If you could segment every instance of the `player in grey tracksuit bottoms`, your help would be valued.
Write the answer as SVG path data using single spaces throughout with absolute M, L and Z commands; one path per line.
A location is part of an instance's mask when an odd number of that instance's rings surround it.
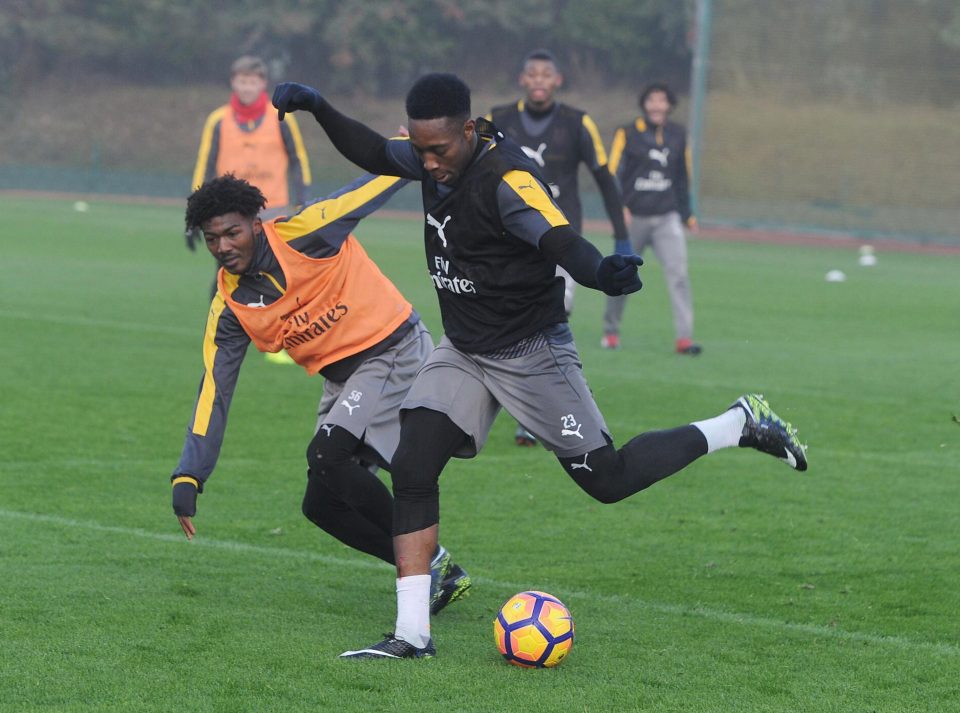
M 678 354 L 697 355 L 702 351 L 701 346 L 693 341 L 693 305 L 687 265 L 687 253 L 684 224 L 694 229 L 697 223 L 690 209 L 686 133 L 682 125 L 667 120 L 677 102 L 668 85 L 653 82 L 642 91 L 639 102 L 643 115 L 630 124 L 617 129 L 611 146 L 609 169 L 618 178 L 622 191 L 625 217 L 630 237 L 629 252 L 640 254 L 651 245 L 662 266 L 672 306 L 675 335 L 675 349 Z M 610 349 L 619 348 L 619 333 L 627 296 L 612 296 L 607 298 L 603 320 L 604 336 L 600 346 Z

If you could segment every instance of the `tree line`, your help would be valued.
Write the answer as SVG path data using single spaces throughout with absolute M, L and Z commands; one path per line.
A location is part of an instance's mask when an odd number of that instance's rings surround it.
M 417 76 L 427 71 L 456 70 L 471 82 L 484 82 L 487 77 L 515 76 L 523 53 L 544 45 L 556 53 L 571 80 L 636 83 L 637 76 L 652 72 L 682 81 L 689 63 L 687 36 L 694 0 L 260 0 L 219 1 L 199 0 L 8 0 L 0 6 L 0 74 L 0 83 L 15 89 L 49 77 L 90 73 L 122 81 L 168 84 L 203 81 L 222 81 L 231 61 L 241 54 L 258 54 L 268 62 L 275 76 L 313 77 L 331 92 L 355 91 L 380 94 L 401 94 Z
M 232 60 L 241 54 L 258 54 L 270 63 L 273 79 L 292 78 L 315 82 L 329 92 L 398 96 L 422 72 L 454 69 L 474 86 L 497 90 L 511 84 L 525 52 L 543 46 L 557 54 L 569 84 L 636 87 L 647 78 L 666 79 L 683 91 L 688 82 L 697 0 L 233 0 L 5 0 L 0 5 L 0 95 L 14 93 L 52 77 L 70 80 L 81 73 L 115 81 L 164 85 L 222 81 Z M 753 89 L 807 85 L 813 90 L 865 95 L 881 102 L 901 94 L 935 101 L 953 103 L 960 88 L 960 4 L 955 0 L 819 0 L 815 2 L 752 0 L 706 0 L 713 9 L 711 87 Z

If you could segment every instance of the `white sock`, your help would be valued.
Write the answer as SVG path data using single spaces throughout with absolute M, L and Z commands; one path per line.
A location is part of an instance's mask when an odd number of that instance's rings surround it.
M 401 577 L 396 580 L 397 598 L 398 607 L 395 631 L 395 636 L 419 648 L 425 647 L 430 638 L 430 614 L 429 607 L 431 578 L 429 574 Z
M 708 454 L 722 448 L 734 447 L 738 446 L 746 420 L 746 415 L 743 409 L 739 407 L 734 407 L 713 418 L 695 422 L 691 424 L 703 433 L 707 441 Z

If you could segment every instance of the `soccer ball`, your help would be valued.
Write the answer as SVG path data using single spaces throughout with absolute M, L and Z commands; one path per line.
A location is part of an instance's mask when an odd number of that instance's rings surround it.
M 572 648 L 574 637 L 574 623 L 569 611 L 558 599 L 549 594 L 538 591 L 526 591 L 511 597 L 501 608 L 493 623 L 495 641 L 499 651 L 508 662 L 517 666 L 541 668 L 555 666 L 563 660 Z

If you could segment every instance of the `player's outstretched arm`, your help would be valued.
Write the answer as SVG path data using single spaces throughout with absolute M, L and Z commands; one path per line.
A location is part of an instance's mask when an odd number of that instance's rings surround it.
M 598 249 L 568 226 L 564 225 L 550 230 L 541 237 L 539 247 L 544 256 L 562 267 L 580 284 L 590 288 L 597 289 L 613 296 L 632 293 L 641 289 L 642 285 L 638 272 L 639 266 L 643 264 L 642 257 L 635 255 L 611 255 L 603 257 Z
M 325 131 L 336 149 L 348 160 L 368 172 L 383 175 L 398 175 L 386 152 L 387 139 L 365 125 L 340 113 L 314 88 L 299 83 L 287 82 L 277 85 L 274 91 L 272 101 L 281 122 L 286 114 L 301 110 L 310 112 Z
M 191 518 L 195 515 L 197 494 L 203 491 L 204 483 L 215 467 L 224 435 L 229 409 L 240 368 L 251 340 L 218 291 L 212 299 L 204 332 L 204 372 L 193 411 L 193 417 L 187 428 L 180 460 L 171 477 L 173 510 L 187 538 L 191 540 L 196 531 Z

